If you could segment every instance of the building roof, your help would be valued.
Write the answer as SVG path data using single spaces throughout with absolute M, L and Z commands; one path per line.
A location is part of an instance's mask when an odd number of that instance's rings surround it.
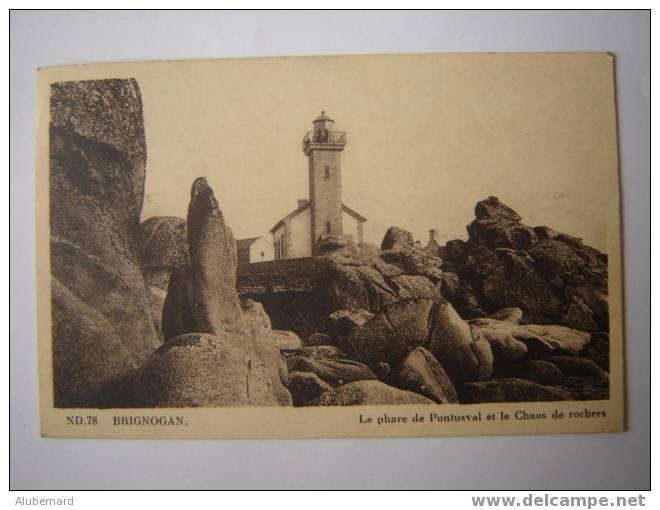
M 260 236 L 256 237 L 238 240 L 236 242 L 237 246 L 237 250 L 240 251 L 246 249 L 248 249 L 254 242 L 260 238 Z
M 335 122 L 324 112 L 326 111 L 322 111 L 320 116 L 316 118 L 314 122 L 322 120 L 328 120 L 332 122 Z
M 274 233 L 276 231 L 287 221 L 293 218 L 311 206 L 312 202 L 308 200 L 308 201 L 303 204 L 276 223 L 274 227 L 270 231 L 270 233 Z M 363 223 L 367 221 L 367 219 L 358 213 L 348 207 L 344 204 L 342 204 L 342 210 L 359 221 Z
M 344 204 L 342 204 L 342 207 L 343 211 L 350 215 L 359 221 L 363 223 L 367 221 L 367 219 L 355 211 L 351 209 Z
M 270 233 L 274 233 L 277 230 L 283 225 L 285 221 L 289 220 L 301 213 L 303 211 L 311 206 L 311 201 L 308 201 L 304 203 L 292 212 L 287 215 L 275 224 L 275 225 L 270 231 Z

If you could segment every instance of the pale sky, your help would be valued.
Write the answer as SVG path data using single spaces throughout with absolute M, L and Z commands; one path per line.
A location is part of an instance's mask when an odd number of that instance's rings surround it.
M 388 226 L 395 225 L 412 231 L 425 244 L 431 227 L 447 238 L 466 237 L 465 226 L 474 218 L 474 204 L 492 194 L 517 211 L 528 226 L 545 225 L 584 239 L 586 243 L 607 250 L 609 228 L 617 222 L 617 169 L 611 64 L 607 54 L 499 54 L 291 58 L 131 64 L 115 67 L 109 75 L 136 77 L 143 95 L 148 158 L 143 219 L 156 215 L 186 216 L 191 184 L 197 176 L 205 176 L 213 188 L 227 222 L 237 238 L 265 235 L 276 222 L 296 207 L 296 199 L 308 197 L 308 166 L 300 144 L 313 119 L 324 109 L 335 121 L 335 129 L 347 132 L 347 143 L 342 158 L 342 191 L 344 203 L 366 217 L 365 241 L 379 244 Z

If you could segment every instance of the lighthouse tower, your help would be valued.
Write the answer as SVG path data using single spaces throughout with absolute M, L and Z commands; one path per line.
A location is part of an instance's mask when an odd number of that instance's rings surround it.
M 341 155 L 346 143 L 346 136 L 344 132 L 333 131 L 334 121 L 323 111 L 313 122 L 314 129 L 306 134 L 303 140 L 303 152 L 308 157 L 309 165 L 309 197 L 311 204 L 311 235 L 312 251 L 320 236 L 324 234 L 341 235 L 342 231 L 341 165 Z
M 314 129 L 306 134 L 303 139 L 302 148 L 308 159 L 309 177 L 309 198 L 298 199 L 297 208 L 277 222 L 270 232 L 273 236 L 274 255 L 276 260 L 316 256 L 315 249 L 320 238 L 325 235 L 341 236 L 351 240 L 359 246 L 363 241 L 363 225 L 367 219 L 341 202 L 341 155 L 346 142 L 346 133 L 333 131 L 333 120 L 322 111 L 320 116 L 313 123 Z

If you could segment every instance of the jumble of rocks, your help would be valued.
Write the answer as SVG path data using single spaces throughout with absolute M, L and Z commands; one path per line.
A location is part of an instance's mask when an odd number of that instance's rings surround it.
M 261 304 L 239 298 L 236 292 L 236 258 L 233 238 L 207 182 L 201 177 L 193 185 L 186 227 L 171 218 L 149 220 L 141 225 L 141 253 L 147 257 L 147 267 L 170 273 L 161 319 L 155 321 L 164 341 L 131 379 L 130 405 L 144 407 L 254 405 L 320 406 L 386 404 L 446 404 L 494 402 L 608 399 L 609 344 L 607 331 L 597 331 L 606 316 L 606 266 L 604 256 L 574 240 L 573 249 L 563 240 L 568 238 L 545 229 L 532 229 L 520 224 L 517 214 L 492 197 L 476 205 L 477 219 L 468 227 L 469 241 L 451 241 L 432 254 L 416 245 L 411 234 L 397 227 L 389 228 L 380 247 L 358 247 L 344 236 L 324 236 L 318 241 L 316 262 L 328 318 L 314 334 L 300 336 L 290 331 L 274 331 Z M 575 315 L 562 315 L 577 290 L 591 306 L 584 305 L 580 325 L 594 323 L 581 329 L 571 322 Z M 170 244 L 162 239 L 174 238 L 174 255 L 159 257 L 155 246 Z M 490 285 L 497 285 L 499 294 L 492 294 Z M 509 263 L 518 264 L 513 272 Z
M 415 403 L 461 403 L 608 399 L 609 339 L 607 332 L 594 332 L 549 322 L 550 312 L 534 314 L 519 306 L 506 306 L 489 314 L 482 310 L 461 316 L 446 289 L 447 279 L 459 278 L 452 270 L 457 266 L 414 246 L 411 234 L 393 226 L 385 235 L 380 253 L 370 249 L 368 254 L 346 241 L 324 239 L 319 247 L 319 263 L 324 275 L 327 300 L 336 310 L 329 315 L 329 327 L 302 340 L 303 348 L 285 352 L 290 375 L 288 387 L 293 396 L 294 405 L 337 405 L 411 403 L 409 393 L 416 394 Z M 538 245 L 531 228 L 513 227 L 501 235 L 506 239 L 523 239 L 528 248 Z M 551 274 L 559 281 L 575 283 L 576 267 L 548 261 L 560 268 Z M 500 204 L 493 210 L 487 209 L 492 217 L 512 218 L 515 213 Z M 605 292 L 604 283 L 597 278 L 581 284 L 595 292 Z M 468 256 L 468 247 L 450 241 L 439 253 L 465 248 L 464 257 Z M 497 199 L 489 199 L 476 207 L 479 214 Z M 539 275 L 548 286 L 554 285 Z M 596 250 L 584 248 L 594 255 Z
M 465 318 L 481 317 L 505 307 L 519 307 L 524 313 L 525 321 L 561 325 L 589 332 L 609 331 L 607 256 L 594 248 L 584 245 L 580 239 L 541 226 L 532 228 L 523 224 L 519 215 L 493 196 L 476 204 L 475 219 L 467 227 L 469 236 L 467 241 L 459 240 L 450 241 L 439 250 L 443 260 L 442 291 Z
M 608 337 L 605 333 L 593 334 L 558 325 L 520 324 L 522 310 L 510 307 L 494 317 L 464 321 L 450 304 L 439 295 L 436 300 L 414 298 L 395 302 L 365 321 L 366 312 L 358 314 L 346 311 L 335 314 L 337 333 L 333 335 L 313 334 L 300 349 L 286 351 L 289 378 L 288 387 L 293 396 L 294 405 L 345 405 L 374 403 L 374 397 L 367 388 L 372 388 L 383 404 L 408 401 L 398 391 L 417 394 L 430 403 L 460 403 L 607 399 L 609 385 L 607 368 Z M 348 385 L 361 391 L 336 391 Z M 356 319 L 348 330 L 346 324 L 351 318 Z M 400 391 L 384 390 L 382 384 Z M 379 381 L 382 385 L 375 385 L 366 381 Z M 321 338 L 328 344 L 318 344 Z M 333 397 L 320 398 L 325 393 Z

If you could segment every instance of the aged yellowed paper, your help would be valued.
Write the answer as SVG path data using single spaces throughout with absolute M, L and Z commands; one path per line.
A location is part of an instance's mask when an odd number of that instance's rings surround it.
M 624 427 L 624 393 L 618 163 L 613 57 L 606 53 L 491 53 L 300 57 L 107 64 L 48 68 L 39 70 L 36 162 L 39 368 L 42 435 L 51 437 L 164 438 L 298 438 L 480 435 L 621 431 Z

